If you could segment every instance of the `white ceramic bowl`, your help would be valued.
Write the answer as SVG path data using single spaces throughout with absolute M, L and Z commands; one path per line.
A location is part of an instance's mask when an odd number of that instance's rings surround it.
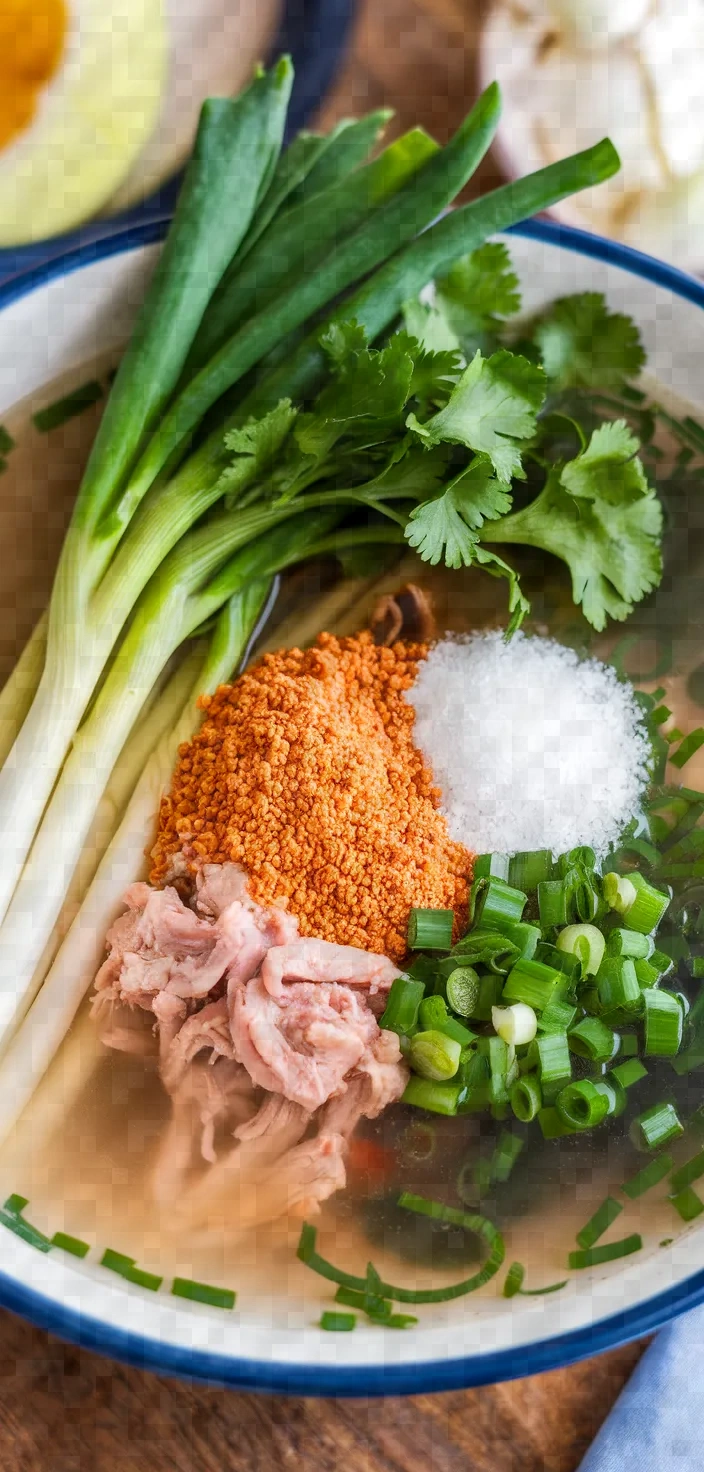
M 419 1329 L 393 1334 L 360 1324 L 353 1335 L 325 1335 L 313 1324 L 309 1304 L 248 1302 L 244 1282 L 235 1312 L 210 1309 L 132 1286 L 99 1266 L 96 1254 L 79 1263 L 58 1252 L 40 1253 L 0 1225 L 0 1303 L 54 1332 L 125 1360 L 166 1372 L 233 1385 L 305 1394 L 369 1394 L 425 1391 L 493 1381 L 555 1367 L 643 1334 L 704 1299 L 704 1227 L 693 1225 L 665 1249 L 650 1241 L 636 1259 L 575 1275 L 561 1294 L 534 1299 L 503 1300 L 494 1280 L 472 1298 L 425 1309 Z M 159 246 L 160 226 L 126 232 L 70 254 L 0 290 L 0 421 L 9 406 L 124 341 Z M 642 330 L 652 372 L 671 390 L 704 410 L 704 286 L 675 270 L 609 242 L 559 226 L 532 221 L 512 234 L 511 246 L 528 306 L 577 290 L 604 290 L 612 306 L 633 315 Z

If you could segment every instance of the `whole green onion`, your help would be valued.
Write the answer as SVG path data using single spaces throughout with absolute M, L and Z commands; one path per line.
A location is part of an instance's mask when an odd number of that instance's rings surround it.
M 452 933 L 454 922 L 454 910 L 412 908 L 410 913 L 408 924 L 408 945 L 410 950 L 450 950 L 452 943 Z
M 409 1059 L 412 1068 L 421 1078 L 444 1083 L 454 1077 L 458 1070 L 462 1048 L 459 1042 L 434 1029 L 415 1033 L 410 1042 Z
M 679 1118 L 675 1106 L 668 1101 L 663 1101 L 652 1106 L 634 1120 L 629 1132 L 633 1143 L 638 1149 L 654 1150 L 659 1148 L 683 1133 L 684 1127 Z
M 670 993 L 651 988 L 643 990 L 642 995 L 645 1012 L 645 1056 L 673 1056 L 678 1052 L 682 1041 L 683 1027 L 683 1011 L 677 999 Z
M 560 951 L 577 956 L 581 964 L 584 975 L 596 975 L 601 965 L 606 947 L 606 942 L 602 932 L 593 925 L 581 923 L 569 925 L 559 933 L 556 939 L 556 948 Z
M 542 1106 L 542 1093 L 537 1073 L 529 1073 L 521 1076 L 512 1086 L 509 1093 L 509 1100 L 513 1113 L 518 1120 L 524 1123 L 529 1123 L 535 1118 Z
M 595 1062 L 605 1062 L 610 1060 L 616 1052 L 618 1045 L 618 1035 L 599 1018 L 586 1017 L 570 1029 L 568 1036 L 568 1044 L 571 1051 L 581 1057 L 588 1058 Z
M 583 1079 L 566 1085 L 557 1096 L 555 1106 L 562 1119 L 573 1129 L 581 1130 L 593 1128 L 603 1120 L 609 1112 L 609 1101 L 603 1092 L 597 1089 L 596 1085 L 589 1080 Z
M 398 976 L 392 983 L 387 998 L 385 1010 L 378 1025 L 383 1029 L 393 1031 L 401 1035 L 411 1035 L 417 1024 L 420 1005 L 425 993 L 424 982 L 413 980 L 406 976 Z

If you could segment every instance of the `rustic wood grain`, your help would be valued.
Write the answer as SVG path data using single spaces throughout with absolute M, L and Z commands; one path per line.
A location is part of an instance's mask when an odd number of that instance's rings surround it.
M 634 1345 L 567 1370 L 475 1391 L 400 1399 L 339 1401 L 256 1396 L 184 1385 L 114 1363 L 66 1345 L 5 1313 L 0 1320 L 0 1467 L 3 1472 L 274 1472 L 459 1472 L 573 1472 L 642 1350 Z
M 273 1472 L 516 1472 L 573 1472 L 644 1348 L 635 1344 L 566 1370 L 475 1391 L 380 1401 L 326 1401 L 257 1396 L 187 1386 L 125 1367 L 64 1344 L 5 1313 L 0 1313 L 0 1472 Z M 320 118 L 325 127 L 344 115 L 381 105 L 395 107 L 394 132 L 420 121 L 443 142 L 460 122 L 476 93 L 476 58 L 481 10 L 457 0 L 371 0 L 361 7 L 350 56 Z M 486 160 L 469 191 L 478 193 L 500 181 L 492 158 Z

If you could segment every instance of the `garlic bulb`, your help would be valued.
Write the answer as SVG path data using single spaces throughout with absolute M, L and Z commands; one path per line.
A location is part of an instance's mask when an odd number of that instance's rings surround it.
M 517 0 L 496 0 L 483 36 L 482 69 L 485 80 L 496 77 L 502 87 L 504 107 L 497 148 L 512 176 L 538 168 L 609 135 L 621 154 L 622 171 L 607 183 L 564 202 L 554 212 L 565 221 L 621 239 L 684 264 L 704 265 L 704 232 L 702 222 L 704 155 L 704 0 Z

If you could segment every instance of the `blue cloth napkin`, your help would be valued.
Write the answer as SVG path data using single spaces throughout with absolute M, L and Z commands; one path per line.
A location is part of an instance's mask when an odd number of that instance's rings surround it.
M 697 1308 L 662 1329 L 646 1351 L 612 1409 L 580 1467 L 579 1472 L 627 1472 L 631 1468 L 641 1472 L 700 1472 L 704 1465 L 704 1308 Z

